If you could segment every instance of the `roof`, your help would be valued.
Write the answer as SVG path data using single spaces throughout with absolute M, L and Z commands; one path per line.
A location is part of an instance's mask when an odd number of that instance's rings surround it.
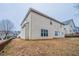
M 69 24 L 72 20 L 72 19 L 62 22 L 66 25 Z
M 79 27 L 75 27 L 75 32 L 79 32 Z
M 79 29 L 79 27 L 74 27 L 77 29 Z
M 62 22 L 66 25 L 70 24 L 70 22 L 73 22 L 74 26 L 75 26 L 73 19 L 72 19 Z
M 24 19 L 21 24 L 22 25 L 28 16 L 31 11 L 32 11 L 45 17 L 49 18 L 49 19 L 61 24 L 64 25 L 64 23 L 60 22 L 53 18 L 48 16 L 48 15 L 42 13 L 32 8 L 30 8 Z

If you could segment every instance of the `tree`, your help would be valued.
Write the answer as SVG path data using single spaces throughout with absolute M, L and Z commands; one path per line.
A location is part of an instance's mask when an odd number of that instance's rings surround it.
M 8 36 L 12 30 L 14 26 L 13 23 L 9 20 L 1 20 L 0 25 L 0 30 L 4 35 L 5 33 L 5 39 L 8 39 Z

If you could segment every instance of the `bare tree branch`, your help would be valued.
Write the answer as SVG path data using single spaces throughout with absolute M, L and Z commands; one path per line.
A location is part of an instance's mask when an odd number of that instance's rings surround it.
M 12 22 L 9 20 L 2 20 L 0 23 L 0 30 L 4 35 L 5 33 L 5 35 L 6 40 L 9 34 L 12 30 L 14 26 Z

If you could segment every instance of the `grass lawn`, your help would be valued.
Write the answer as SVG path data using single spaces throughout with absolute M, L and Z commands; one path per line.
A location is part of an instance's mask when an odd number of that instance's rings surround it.
M 0 53 L 0 55 L 3 55 L 8 56 L 6 55 L 11 56 L 29 56 L 27 55 L 32 56 L 79 56 L 79 38 L 67 38 L 63 39 L 59 39 L 45 40 L 37 40 L 31 41 L 33 40 L 29 41 L 28 41 L 20 39 L 15 39 L 10 42 Z

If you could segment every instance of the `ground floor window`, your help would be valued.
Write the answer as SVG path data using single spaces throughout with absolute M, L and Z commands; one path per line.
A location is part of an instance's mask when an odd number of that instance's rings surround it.
M 41 36 L 43 37 L 48 36 L 48 30 L 44 29 L 41 29 Z
M 55 31 L 55 36 L 58 36 L 59 34 L 59 32 L 57 31 Z
M 58 36 L 63 35 L 63 32 L 55 31 L 55 36 Z
M 63 31 L 62 34 L 63 36 Z

